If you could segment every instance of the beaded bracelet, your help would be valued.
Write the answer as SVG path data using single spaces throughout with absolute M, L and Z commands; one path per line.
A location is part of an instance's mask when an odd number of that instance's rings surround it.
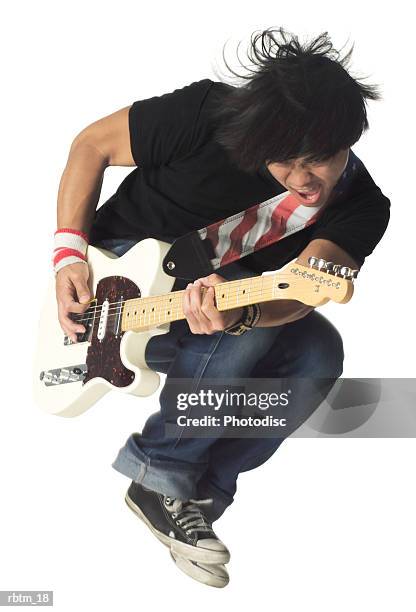
M 252 305 L 244 306 L 242 316 L 240 320 L 236 323 L 234 323 L 223 331 L 228 334 L 233 335 L 241 335 L 246 332 L 253 328 L 258 322 L 261 316 L 261 309 L 259 304 L 254 304 Z

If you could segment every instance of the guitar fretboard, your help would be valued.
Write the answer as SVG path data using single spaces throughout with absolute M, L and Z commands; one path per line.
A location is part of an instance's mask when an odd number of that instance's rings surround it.
M 134 330 L 138 331 L 145 328 L 157 326 L 185 318 L 182 308 L 184 291 L 180 290 L 159 296 L 153 296 L 128 300 L 124 305 L 122 317 L 122 331 Z M 215 294 L 215 303 L 218 310 L 223 311 L 259 302 L 263 302 L 276 299 L 289 297 L 283 289 L 280 293 L 277 281 L 278 274 L 266 275 L 241 279 L 217 284 L 214 288 Z

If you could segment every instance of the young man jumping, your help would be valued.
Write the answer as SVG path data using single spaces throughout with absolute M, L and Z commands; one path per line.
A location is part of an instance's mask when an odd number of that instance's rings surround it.
M 83 312 L 92 296 L 88 285 L 89 269 L 84 260 L 88 243 L 122 254 L 140 240 L 150 237 L 169 242 L 287 191 L 304 207 L 320 208 L 316 222 L 205 277 L 175 282 L 173 290 L 184 289 L 183 309 L 187 319 L 171 323 L 169 333 L 152 337 L 146 348 L 147 366 L 166 375 L 166 384 L 175 379 L 190 379 L 197 383 L 206 378 L 294 377 L 333 380 L 341 375 L 343 366 L 343 342 L 335 327 L 316 310 L 295 300 L 277 300 L 254 305 L 250 324 L 242 307 L 220 312 L 216 308 L 213 291 L 200 292 L 218 283 L 277 269 L 294 259 L 306 266 L 310 255 L 358 270 L 380 240 L 388 224 L 390 203 L 350 148 L 368 127 L 365 101 L 379 99 L 376 88 L 352 78 L 347 69 L 351 51 L 342 59 L 325 33 L 305 45 L 282 29 L 268 29 L 252 37 L 249 56 L 253 65 L 239 87 L 205 78 L 160 96 L 140 100 L 88 126 L 74 139 L 58 194 L 58 227 L 79 246 L 56 264 L 56 287 L 60 324 L 73 341 L 85 329 L 71 319 L 70 313 Z M 196 579 L 216 587 L 227 585 L 229 552 L 211 525 L 233 501 L 238 475 L 261 465 L 277 450 L 282 438 L 190 438 L 179 433 L 175 439 L 164 436 L 169 397 L 165 386 L 160 395 L 160 410 L 149 417 L 141 432 L 131 434 L 112 465 L 131 480 L 125 500 L 158 539 L 168 546 L 178 567 Z M 110 199 L 96 212 L 105 168 L 112 166 L 135 166 Z M 305 418 L 316 408 L 305 396 Z M 267 495 L 253 504 L 267 505 Z

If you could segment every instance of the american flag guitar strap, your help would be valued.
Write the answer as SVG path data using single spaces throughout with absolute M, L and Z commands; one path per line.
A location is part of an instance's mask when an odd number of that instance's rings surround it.
M 175 241 L 165 257 L 163 267 L 166 273 L 179 278 L 192 278 L 195 274 L 200 276 L 208 274 L 225 265 L 235 261 L 305 228 L 316 220 L 321 207 L 310 207 L 302 205 L 290 192 L 285 192 L 224 219 L 215 222 L 208 226 L 185 235 Z
M 169 275 L 177 278 L 190 279 L 206 275 L 227 264 L 231 263 L 309 226 L 317 220 L 323 207 L 304 206 L 290 192 L 287 191 L 226 218 L 215 222 L 203 228 L 188 233 L 174 241 L 163 261 L 163 269 Z M 357 167 L 358 158 L 350 151 L 348 166 L 334 189 L 334 195 L 341 195 Z

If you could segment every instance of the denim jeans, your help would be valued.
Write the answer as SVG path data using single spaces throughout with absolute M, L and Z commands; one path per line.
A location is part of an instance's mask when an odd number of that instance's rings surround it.
M 242 472 L 254 469 L 269 459 L 285 438 L 190 438 L 179 435 L 174 439 L 165 437 L 165 423 L 168 395 L 165 391 L 169 379 L 193 379 L 196 384 L 205 378 L 260 378 L 306 377 L 333 381 L 331 385 L 323 384 L 321 400 L 313 406 L 309 397 L 304 397 L 305 409 L 304 420 L 317 408 L 342 371 L 344 354 L 341 336 L 332 324 L 316 310 L 294 322 L 271 327 L 257 327 L 240 336 L 233 336 L 220 331 L 213 334 L 192 334 L 186 320 L 172 322 L 168 334 L 153 336 L 147 344 L 145 355 L 147 365 L 153 370 L 166 374 L 166 382 L 160 393 L 160 410 L 149 417 L 141 432 L 132 432 L 111 466 L 128 477 L 159 493 L 182 499 L 209 497 L 213 499 L 211 519 L 217 519 L 233 501 L 238 475 Z M 228 280 L 257 275 L 235 262 L 216 271 Z M 130 240 L 109 239 L 98 245 L 120 256 L 136 243 Z M 176 279 L 173 290 L 184 289 L 189 281 Z

